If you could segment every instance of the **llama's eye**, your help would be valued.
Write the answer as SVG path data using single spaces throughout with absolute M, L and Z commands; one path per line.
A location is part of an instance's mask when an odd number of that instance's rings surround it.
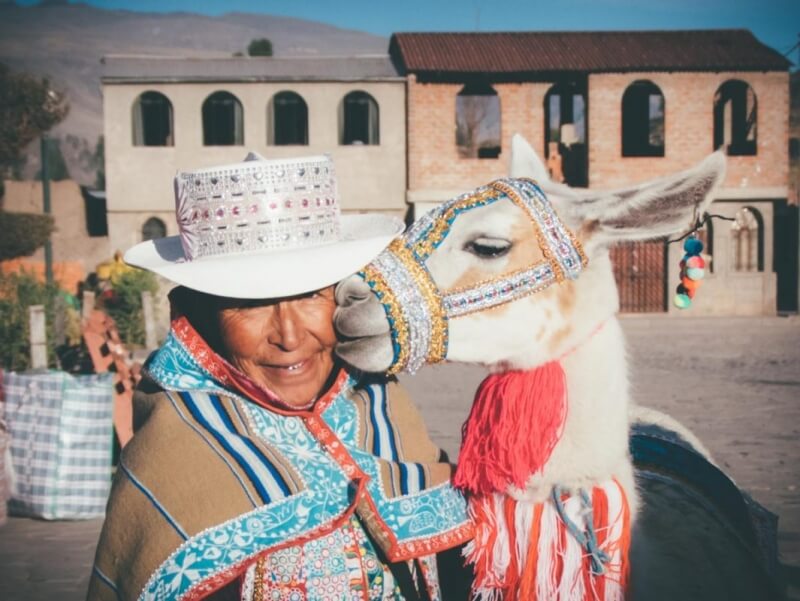
M 499 238 L 479 237 L 467 243 L 464 249 L 469 252 L 481 258 L 498 258 L 507 254 L 512 246 L 511 242 L 505 239 Z

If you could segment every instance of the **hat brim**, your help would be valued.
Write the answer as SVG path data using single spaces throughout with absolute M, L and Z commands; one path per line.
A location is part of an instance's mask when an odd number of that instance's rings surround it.
M 142 242 L 128 250 L 124 256 L 125 263 L 151 271 L 188 288 L 214 295 L 233 298 L 254 299 L 278 298 L 300 294 L 327 287 L 358 271 L 370 262 L 403 230 L 404 224 L 399 218 L 383 215 L 369 214 L 341 215 L 340 240 L 335 243 L 283 251 L 269 251 L 203 258 L 187 261 L 179 237 L 175 236 Z

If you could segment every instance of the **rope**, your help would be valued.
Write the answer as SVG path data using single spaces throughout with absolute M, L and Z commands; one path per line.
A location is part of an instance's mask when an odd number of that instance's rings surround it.
M 717 214 L 710 214 L 706 213 L 702 219 L 697 219 L 693 228 L 679 238 L 666 240 L 668 244 L 679 242 L 685 239 L 699 230 L 708 222 L 716 218 L 728 221 L 734 221 L 737 219 Z
M 592 500 L 583 488 L 579 491 L 584 513 L 590 517 L 587 521 L 587 528 L 586 533 L 580 531 L 578 527 L 567 515 L 561 499 L 564 490 L 561 486 L 557 485 L 553 487 L 552 496 L 557 513 L 569 532 L 581 547 L 585 549 L 591 558 L 592 570 L 593 575 L 601 575 L 605 573 L 605 564 L 610 561 L 611 557 L 598 546 L 593 520 Z

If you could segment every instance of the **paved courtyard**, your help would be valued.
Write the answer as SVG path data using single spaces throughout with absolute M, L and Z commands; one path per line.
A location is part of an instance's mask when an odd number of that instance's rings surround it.
M 703 440 L 720 466 L 757 500 L 779 516 L 779 547 L 791 587 L 791 598 L 800 599 L 800 333 L 800 318 L 678 318 L 633 316 L 622 319 L 628 338 L 634 399 L 641 404 L 663 410 L 683 421 Z M 33 601 L 56 598 L 65 601 L 83 598 L 100 521 L 72 522 L 50 522 L 13 518 L 0 531 L 0 601 Z M 422 409 L 433 438 L 455 458 L 459 445 L 461 425 L 467 415 L 473 392 L 485 373 L 480 369 L 457 366 L 441 366 L 424 370 L 414 378 L 403 378 Z

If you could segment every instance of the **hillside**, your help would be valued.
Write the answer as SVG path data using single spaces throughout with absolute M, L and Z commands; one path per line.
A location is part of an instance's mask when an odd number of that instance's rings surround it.
M 94 169 L 88 157 L 102 131 L 102 108 L 100 83 L 101 57 L 107 54 L 149 54 L 187 56 L 227 56 L 244 50 L 251 39 L 265 37 L 272 41 L 275 54 L 286 56 L 309 55 L 339 55 L 387 52 L 387 39 L 362 32 L 342 29 L 316 22 L 268 15 L 235 13 L 214 17 L 188 13 L 146 13 L 101 9 L 82 4 L 52 3 L 46 6 L 22 7 L 5 2 L 0 4 L 0 60 L 14 69 L 48 76 L 57 88 L 67 91 L 71 107 L 69 117 L 52 132 L 62 139 L 62 148 L 71 174 L 78 182 L 89 184 L 94 181 Z M 31 151 L 25 175 L 30 176 L 38 169 L 38 152 Z

